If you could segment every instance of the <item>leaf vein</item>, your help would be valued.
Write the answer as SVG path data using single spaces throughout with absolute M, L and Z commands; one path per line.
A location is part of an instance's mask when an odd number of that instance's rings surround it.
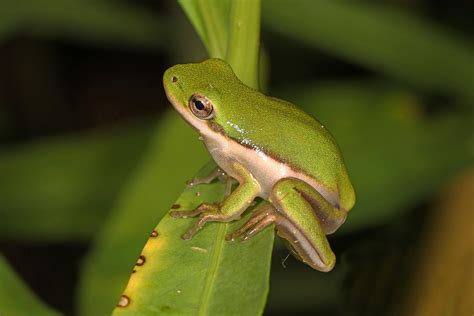
M 212 253 L 211 258 L 210 266 L 207 273 L 205 285 L 202 296 L 201 300 L 201 304 L 199 310 L 198 315 L 208 315 L 209 302 L 212 291 L 213 286 L 217 275 L 217 271 L 219 267 L 220 258 L 224 244 L 224 235 L 228 224 L 224 223 L 218 223 L 219 225 L 218 231 L 216 235 L 216 239 L 215 246 Z

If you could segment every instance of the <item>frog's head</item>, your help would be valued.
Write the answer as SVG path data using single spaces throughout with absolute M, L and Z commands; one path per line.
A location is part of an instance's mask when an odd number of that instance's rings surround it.
M 235 90 L 244 85 L 237 78 L 229 65 L 221 59 L 209 59 L 203 62 L 195 64 L 179 64 L 170 68 L 164 73 L 163 82 L 167 97 L 172 104 L 185 120 L 203 134 L 210 128 L 216 131 L 216 129 L 222 129 L 220 122 L 225 119 L 231 109 L 227 105 L 226 96 L 235 94 Z

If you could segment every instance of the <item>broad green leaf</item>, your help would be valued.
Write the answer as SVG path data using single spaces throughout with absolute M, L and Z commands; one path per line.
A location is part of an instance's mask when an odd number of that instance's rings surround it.
M 134 5 L 122 2 L 100 1 L 52 0 L 3 0 L 0 6 L 0 41 L 14 35 L 19 32 L 35 35 L 69 38 L 102 44 L 107 43 L 121 45 L 149 47 L 157 47 L 160 42 L 160 24 L 156 16 L 145 10 Z
M 249 216 L 236 223 L 231 224 L 221 223 L 210 223 L 190 241 L 183 241 L 180 237 L 193 223 L 196 219 L 176 219 L 165 215 L 146 244 L 134 268 L 128 284 L 113 315 L 153 315 L 157 314 L 188 315 L 254 315 L 262 313 L 268 290 L 269 264 L 272 248 L 267 245 L 273 242 L 273 231 L 268 229 L 246 243 L 225 241 L 225 235 L 234 230 L 248 220 Z M 174 204 L 174 209 L 191 210 L 203 202 L 214 202 L 223 200 L 223 186 L 217 182 L 211 185 L 202 185 L 186 190 Z
M 228 24 L 229 10 L 231 1 L 227 0 L 179 0 L 180 5 L 195 28 L 197 32 L 207 49 L 210 56 L 212 57 L 224 59 L 226 54 L 228 33 Z
M 109 210 L 111 204 L 142 154 L 150 137 L 151 129 L 150 122 L 146 120 L 138 123 L 124 125 L 108 130 L 100 130 L 66 136 L 49 138 L 0 150 L 0 237 L 4 239 L 36 241 L 58 241 L 88 239 L 96 232 Z
M 4 257 L 0 253 L 0 315 L 11 316 L 38 315 L 36 316 L 59 315 L 59 314 L 45 304 L 33 293 L 30 290 L 27 286 L 9 265 Z
M 181 118 L 178 114 L 173 111 L 166 114 L 159 123 L 149 148 L 135 174 L 125 187 L 114 209 L 110 214 L 108 220 L 98 234 L 91 252 L 84 261 L 78 294 L 78 306 L 81 315 L 98 315 L 109 314 L 113 309 L 129 277 L 130 271 L 150 233 L 185 186 L 185 181 L 190 179 L 194 173 L 209 157 L 203 145 L 198 140 L 198 136 Z M 184 229 L 186 222 L 180 222 Z
M 398 90 L 385 88 L 381 85 L 346 82 L 348 83 L 320 84 L 289 88 L 286 98 L 301 106 L 320 120 L 333 133 L 341 148 L 355 188 L 357 197 L 356 207 L 349 213 L 347 222 L 341 227 L 344 232 L 383 223 L 392 220 L 396 214 L 419 203 L 458 171 L 472 160 L 471 144 L 473 135 L 470 115 L 466 113 L 435 115 L 426 117 L 422 114 L 424 105 L 414 95 Z
M 474 99 L 474 52 L 472 42 L 452 31 L 397 11 L 392 8 L 385 8 L 379 5 L 349 1 L 305 0 L 296 0 L 290 8 L 287 0 L 274 0 L 264 2 L 263 11 L 263 19 L 266 25 L 274 30 L 305 42 L 332 55 L 341 57 L 417 86 L 437 92 L 448 93 Z

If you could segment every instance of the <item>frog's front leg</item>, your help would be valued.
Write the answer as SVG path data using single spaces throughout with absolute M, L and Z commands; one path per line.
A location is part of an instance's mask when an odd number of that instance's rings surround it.
M 283 179 L 276 183 L 270 195 L 269 200 L 272 204 L 264 206 L 257 210 L 250 220 L 239 229 L 227 236 L 227 239 L 234 239 L 240 236 L 245 240 L 253 236 L 271 224 L 275 224 L 279 236 L 287 240 L 290 248 L 295 256 L 315 269 L 324 272 L 329 271 L 334 267 L 335 261 L 335 256 L 331 249 L 328 241 L 326 237 L 326 230 L 321 220 L 317 215 L 321 212 L 324 212 L 326 217 L 331 218 L 333 212 L 336 219 L 329 221 L 331 230 L 333 229 L 335 222 L 340 223 L 337 219 L 342 220 L 339 211 L 328 209 L 316 211 L 313 207 L 328 208 L 330 205 L 316 190 L 304 182 L 297 179 L 289 179 Z M 307 200 L 309 195 L 312 201 Z
M 223 202 L 218 204 L 211 204 L 203 203 L 194 210 L 190 211 L 174 211 L 170 212 L 170 216 L 185 218 L 200 215 L 199 218 L 192 228 L 187 231 L 182 237 L 182 238 L 186 240 L 190 239 L 209 221 L 228 222 L 239 218 L 242 213 L 250 206 L 253 201 L 260 193 L 260 186 L 256 180 L 250 172 L 240 164 L 236 162 L 231 162 L 230 165 L 232 167 L 233 173 L 239 182 L 239 186 L 229 195 L 225 198 Z
M 225 183 L 224 197 L 226 197 L 230 195 L 232 186 L 234 183 L 234 179 L 226 174 L 220 167 L 216 166 L 210 173 L 201 177 L 195 177 L 190 180 L 186 183 L 188 187 L 190 187 L 201 184 L 208 184 L 215 180 L 216 178 L 220 181 L 224 183 Z
M 199 177 L 195 177 L 188 181 L 187 180 L 187 185 L 190 187 L 201 184 L 207 184 L 211 183 L 214 179 L 218 178 L 220 181 L 225 182 L 228 178 L 227 174 L 219 167 L 217 165 L 209 174 Z

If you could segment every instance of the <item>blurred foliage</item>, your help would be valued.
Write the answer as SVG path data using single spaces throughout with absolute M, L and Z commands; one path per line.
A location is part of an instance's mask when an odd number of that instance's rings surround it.
M 64 0 L 1 0 L 0 5 L 0 41 L 5 40 L 21 32 L 26 32 L 30 35 L 40 36 L 70 38 L 100 44 L 128 45 L 146 47 L 156 47 L 160 44 L 161 24 L 157 16 L 144 9 L 125 1 L 86 1 Z
M 230 11 L 231 2 L 228 0 L 200 0 L 196 1 L 188 0 L 179 0 L 180 5 L 193 25 L 201 40 L 205 45 L 210 57 L 225 59 L 227 49 L 228 33 L 228 19 Z
M 10 315 L 14 316 L 29 315 L 47 316 L 48 315 L 59 315 L 59 314 L 43 304 L 28 288 L 8 264 L 4 257 L 0 253 L 0 278 L 1 282 L 0 287 L 0 311 L 2 315 Z
M 474 190 L 474 169 L 470 168 L 463 175 L 458 177 L 451 183 L 447 185 L 439 198 L 439 202 L 422 239 L 424 247 L 417 257 L 417 264 L 415 278 L 408 293 L 404 298 L 404 304 L 399 308 L 404 315 L 469 315 L 474 309 L 474 248 L 474 206 L 473 202 Z
M 425 223 L 434 213 L 424 207 L 448 180 L 472 162 L 473 151 L 474 49 L 470 37 L 420 15 L 416 10 L 431 5 L 421 0 L 411 6 L 402 3 L 307 0 L 297 0 L 290 8 L 284 0 L 264 0 L 262 10 L 263 27 L 271 31 L 264 40 L 281 40 L 273 44 L 286 58 L 273 60 L 274 52 L 268 51 L 269 60 L 263 58 L 265 70 L 294 67 L 303 61 L 292 57 L 293 44 L 303 45 L 306 57 L 324 60 L 330 55 L 339 58 L 334 62 L 361 67 L 355 73 L 330 75 L 318 80 L 281 76 L 279 86 L 268 86 L 269 94 L 292 101 L 320 119 L 334 134 L 342 150 L 357 193 L 357 204 L 342 229 L 330 239 L 339 260 L 335 270 L 328 274 L 316 273 L 289 257 L 286 270 L 276 259 L 272 267 L 272 285 L 266 312 L 270 314 L 301 313 L 335 315 L 387 314 L 389 310 L 397 311 L 404 293 L 409 289 L 428 292 L 432 280 L 440 289 L 450 289 L 450 282 L 463 271 L 444 256 L 453 244 L 460 245 L 457 232 L 466 231 L 467 216 L 452 226 L 435 226 L 427 237 L 419 238 Z M 157 125 L 149 119 L 111 128 L 44 138 L 10 145 L 0 144 L 0 234 L 2 241 L 31 243 L 64 242 L 92 240 L 79 277 L 76 307 L 80 315 L 108 314 L 118 300 L 142 247 L 157 224 L 184 187 L 184 182 L 209 159 L 195 132 L 173 112 L 161 115 Z M 41 38 L 53 48 L 56 42 L 73 42 L 80 47 L 91 45 L 107 49 L 145 51 L 167 56 L 174 62 L 190 62 L 201 56 L 201 46 L 187 30 L 188 25 L 175 2 L 169 0 L 154 6 L 143 2 L 117 1 L 0 0 L 0 43 L 5 46 L 19 38 Z M 197 261 L 204 272 L 209 271 L 208 257 L 201 261 L 192 259 L 213 247 L 200 242 L 217 241 L 227 225 L 209 225 L 192 243 L 193 249 L 180 261 L 169 254 L 179 248 L 191 245 L 177 242 L 177 237 L 192 220 L 173 221 L 165 217 L 157 229 L 169 232 L 162 236 L 169 246 L 146 257 L 161 262 L 138 267 L 143 275 L 133 274 L 130 285 L 138 278 L 150 286 L 155 280 L 144 277 L 170 264 L 182 270 L 166 272 L 186 281 L 178 290 L 194 287 L 204 274 L 190 278 Z M 181 4 L 211 55 L 226 57 L 228 34 L 240 24 L 228 25 L 220 12 L 231 14 L 230 1 L 198 1 L 180 0 Z M 0 314 L 56 314 L 39 302 L 2 259 L 0 265 Z M 218 286 L 208 293 L 235 291 L 227 277 L 267 278 L 248 271 L 250 254 L 239 257 L 233 251 L 252 253 L 253 244 L 223 244 L 227 259 L 242 267 L 218 270 Z M 15 100 L 5 78 L 0 78 L 0 136 L 15 132 Z M 443 224 L 451 222 L 451 214 L 472 204 L 472 196 L 465 195 L 463 204 L 445 203 Z M 441 256 L 435 266 L 412 255 L 424 247 Z M 174 301 L 178 295 L 169 279 L 162 277 L 159 290 L 172 289 L 166 294 Z M 218 297 L 224 299 L 240 296 L 253 305 L 253 297 L 242 288 L 240 293 Z M 196 203 L 186 190 L 178 202 L 184 206 Z M 286 257 L 281 244 L 277 242 L 275 259 Z M 0 44 L 0 66 L 9 64 Z M 207 196 L 203 189 L 201 198 L 216 199 L 215 192 Z M 39 103 L 29 107 L 36 113 L 42 112 Z M 31 59 L 38 62 L 58 57 L 53 53 L 47 58 Z M 54 272 L 38 271 L 48 277 L 54 277 Z M 419 280 L 420 290 L 414 288 L 412 280 Z M 429 271 L 441 277 L 430 279 Z M 58 66 L 48 71 L 65 71 Z M 241 43 L 237 36 L 231 46 Z M 262 235 L 255 243 L 269 237 Z M 453 194 L 464 190 L 462 185 Z M 443 301 L 433 296 L 432 301 Z
M 298 0 L 298 4 L 288 9 L 286 0 L 264 1 L 263 20 L 271 29 L 301 40 L 310 45 L 362 65 L 389 76 L 423 88 L 468 98 L 474 101 L 474 48 L 472 41 L 451 30 L 443 28 L 392 8 L 366 3 L 357 3 L 350 1 Z
M 2 219 L 0 223 L 0 236 L 5 239 L 35 242 L 90 239 L 98 229 L 109 211 L 111 201 L 117 198 L 119 191 L 144 152 L 152 129 L 150 122 L 145 121 L 138 124 L 127 124 L 111 129 L 40 140 L 22 145 L 0 150 L 0 212 Z M 36 225 L 25 225 L 26 218 Z

